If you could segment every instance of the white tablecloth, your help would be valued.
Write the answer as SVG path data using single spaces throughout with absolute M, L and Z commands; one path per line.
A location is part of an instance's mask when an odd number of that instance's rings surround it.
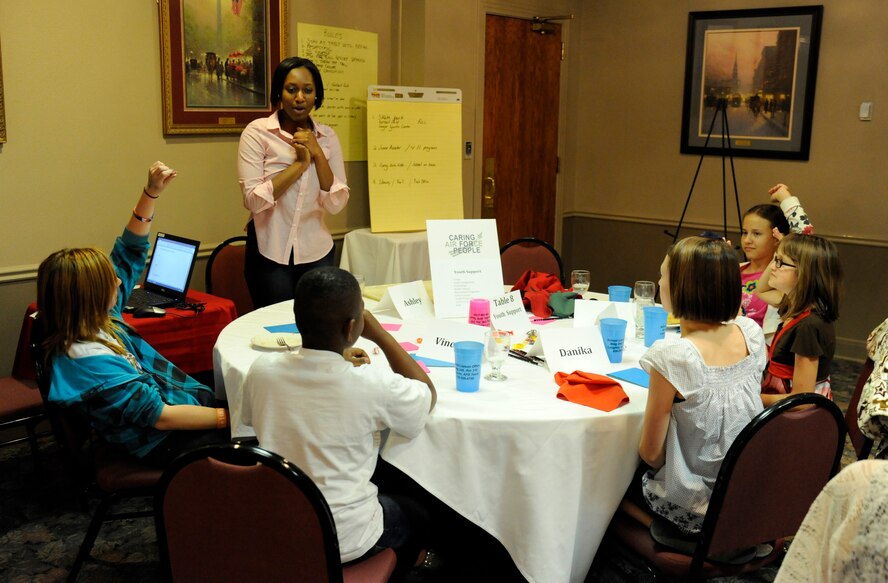
M 400 283 L 431 279 L 431 273 L 428 252 L 428 239 L 425 231 L 408 233 L 372 233 L 368 227 L 351 231 L 345 235 L 341 256 L 340 267 L 353 273 L 363 275 L 367 285 L 375 285 L 391 283 Z
M 412 441 L 391 433 L 381 455 L 450 507 L 497 538 L 503 544 L 524 576 L 531 582 L 583 582 L 611 517 L 631 480 L 638 461 L 637 450 L 646 398 L 646 389 L 624 382 L 630 403 L 608 413 L 557 399 L 553 376 L 544 368 L 508 358 L 503 370 L 510 380 L 499 383 L 483 380 L 477 393 L 457 393 L 453 368 L 432 368 L 432 379 L 438 391 L 438 402 L 422 434 Z M 261 352 L 250 347 L 250 338 L 261 332 L 263 326 L 292 322 L 292 302 L 284 302 L 243 315 L 221 332 L 214 351 L 217 394 L 228 399 L 234 436 L 253 435 L 252 429 L 240 423 L 241 391 L 249 366 Z M 629 339 L 624 362 L 613 369 L 635 366 L 644 349 L 637 340 Z M 569 321 L 548 325 L 570 325 Z

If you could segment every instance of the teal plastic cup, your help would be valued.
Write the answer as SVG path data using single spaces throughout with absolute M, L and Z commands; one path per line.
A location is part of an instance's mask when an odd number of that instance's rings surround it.
M 657 306 L 643 308 L 644 322 L 644 346 L 649 347 L 657 340 L 664 339 L 668 314 L 664 308 Z
M 614 363 L 618 363 L 622 362 L 623 354 L 623 349 L 627 324 L 626 320 L 615 318 L 602 318 L 599 323 L 601 334 L 609 362 Z
M 455 360 L 456 387 L 459 392 L 474 392 L 478 391 L 481 377 L 481 364 L 484 347 L 483 343 L 472 341 L 460 341 L 453 344 Z
M 617 285 L 613 285 L 608 287 L 609 300 L 612 302 L 629 302 L 632 291 L 632 288 L 628 286 Z

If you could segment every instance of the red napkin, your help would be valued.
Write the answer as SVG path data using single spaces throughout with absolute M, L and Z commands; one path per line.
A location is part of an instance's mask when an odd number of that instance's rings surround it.
M 553 312 L 552 308 L 548 305 L 549 297 L 552 292 L 564 291 L 563 285 L 557 276 L 541 272 L 536 272 L 532 270 L 526 270 L 514 285 L 512 291 L 521 291 L 525 308 L 529 308 L 536 317 L 549 318 Z
M 564 400 L 598 409 L 607 412 L 611 411 L 628 402 L 629 398 L 619 383 L 606 376 L 578 371 L 571 373 L 559 372 L 555 374 L 555 381 L 559 387 L 557 397 Z

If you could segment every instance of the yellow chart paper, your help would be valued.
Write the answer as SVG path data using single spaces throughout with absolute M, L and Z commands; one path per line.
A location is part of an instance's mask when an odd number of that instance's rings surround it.
M 368 173 L 372 232 L 388 232 L 424 230 L 428 219 L 463 219 L 461 152 L 461 103 L 407 102 L 370 99 L 368 103 Z
M 333 128 L 340 140 L 345 161 L 361 161 L 367 159 L 366 122 L 367 108 L 367 87 L 377 83 L 378 57 L 378 38 L 376 33 L 302 23 L 297 23 L 298 55 L 311 60 L 317 65 L 323 78 L 325 94 L 322 107 L 311 114 L 312 118 Z

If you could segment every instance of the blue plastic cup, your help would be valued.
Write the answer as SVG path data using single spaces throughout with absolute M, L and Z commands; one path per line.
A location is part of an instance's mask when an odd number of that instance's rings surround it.
M 460 341 L 454 343 L 456 386 L 457 390 L 461 392 L 474 392 L 478 391 L 481 377 L 481 363 L 484 347 L 482 343 L 474 341 Z
M 643 308 L 644 318 L 644 346 L 649 347 L 657 340 L 664 339 L 668 314 L 664 308 L 657 306 Z
M 615 318 L 602 318 L 599 323 L 601 334 L 609 362 L 614 363 L 618 363 L 622 362 L 623 354 L 623 349 L 627 324 L 626 320 Z
M 608 287 L 609 300 L 612 302 L 629 302 L 632 291 L 632 288 L 628 286 L 617 285 L 613 285 Z

